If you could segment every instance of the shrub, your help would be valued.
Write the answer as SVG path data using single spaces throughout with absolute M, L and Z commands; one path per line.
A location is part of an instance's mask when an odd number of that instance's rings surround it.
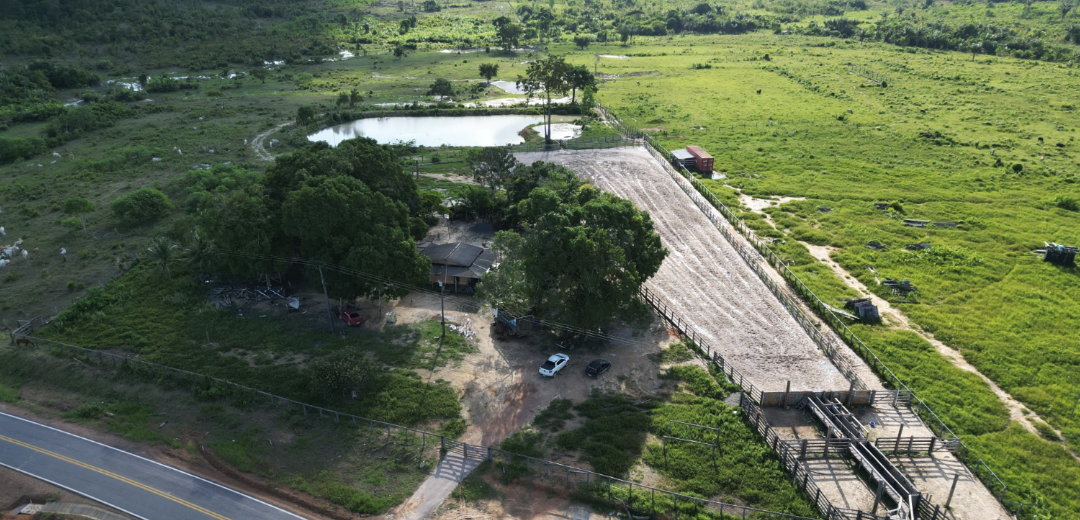
M 130 223 L 142 223 L 158 219 L 168 214 L 173 208 L 172 204 L 164 193 L 152 188 L 145 187 L 115 199 L 110 204 L 112 211 L 121 219 Z
M 1039 435 L 1045 439 L 1054 442 L 1060 442 L 1061 438 L 1057 434 L 1053 428 L 1045 422 L 1038 420 L 1033 420 L 1032 422 Z
M 533 425 L 539 429 L 547 429 L 551 431 L 556 431 L 562 429 L 566 421 L 573 419 L 574 415 L 571 409 L 573 405 L 572 400 L 556 398 L 551 401 L 548 407 L 539 413 L 533 420 Z
M 1058 195 L 1053 202 L 1055 206 L 1070 211 L 1080 211 L 1080 201 L 1073 197 L 1062 195 Z
M 1020 163 L 1016 163 L 1012 165 L 1012 170 L 1016 173 L 1020 173 L 1022 172 L 1024 168 L 1022 164 Z
M 427 95 L 432 96 L 453 97 L 454 95 L 453 85 L 447 80 L 443 78 L 438 78 L 430 86 L 426 94 Z
M 45 150 L 46 144 L 44 140 L 39 138 L 17 138 L 0 136 L 0 164 L 7 163 L 30 157 Z
M 445 423 L 438 431 L 439 434 L 456 439 L 465 433 L 467 426 L 466 420 L 460 416 Z

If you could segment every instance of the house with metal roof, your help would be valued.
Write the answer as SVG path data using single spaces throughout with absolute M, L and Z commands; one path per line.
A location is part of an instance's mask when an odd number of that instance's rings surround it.
M 474 245 L 461 242 L 451 243 L 433 243 L 421 248 L 420 252 L 431 260 L 432 266 L 430 274 L 430 280 L 433 285 L 437 285 L 441 282 L 448 288 L 453 288 L 454 292 L 472 292 L 480 278 L 489 271 L 495 259 L 494 253 L 489 249 Z

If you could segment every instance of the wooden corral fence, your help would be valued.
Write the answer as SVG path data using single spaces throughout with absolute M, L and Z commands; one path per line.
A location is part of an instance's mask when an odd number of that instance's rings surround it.
M 32 339 L 30 337 L 36 329 L 43 327 L 48 322 L 42 317 L 38 317 L 30 320 L 18 320 L 16 328 L 10 332 L 10 344 L 15 346 L 19 339 Z
M 815 505 L 827 520 L 888 520 L 889 516 L 879 516 L 861 511 L 836 507 L 831 503 L 814 481 L 810 471 L 803 461 L 804 457 L 800 457 L 800 446 L 792 446 L 778 435 L 769 425 L 760 406 L 744 396 L 740 400 L 740 406 L 746 415 L 747 419 L 757 432 L 763 436 L 767 444 L 776 452 L 785 468 L 792 477 L 793 483 L 805 491 Z M 846 449 L 847 442 L 828 444 L 836 439 L 826 442 L 825 446 L 831 446 L 836 450 Z
M 847 406 L 877 406 L 910 407 L 912 400 L 912 392 L 908 390 L 860 390 L 851 389 L 842 391 L 787 391 L 763 392 L 757 402 L 761 407 L 781 407 L 794 405 L 810 394 L 831 399 L 838 399 Z
M 607 136 L 595 136 L 553 141 L 549 143 L 526 143 L 510 146 L 511 151 L 515 153 L 544 151 L 565 150 L 601 149 L 636 146 L 641 146 L 641 140 L 629 138 L 623 135 L 611 135 Z
M 598 105 L 598 109 L 613 126 L 629 139 L 643 139 L 646 148 L 682 187 L 688 182 L 697 195 L 705 199 L 711 208 L 719 212 L 730 226 L 762 256 L 752 255 L 737 237 L 719 222 L 713 222 L 725 237 L 794 316 L 798 306 L 789 306 L 785 292 L 776 286 L 758 264 L 762 257 L 770 263 L 811 309 L 824 319 L 853 350 L 869 364 L 873 371 L 883 378 L 883 383 L 896 389 L 911 391 L 906 384 L 859 339 L 842 319 L 830 310 L 766 243 L 692 174 L 677 164 L 670 152 L 649 135 L 625 123 L 606 107 Z M 1005 507 L 1019 518 L 1032 518 L 1023 516 L 1025 504 L 1006 500 L 1007 487 L 983 460 L 971 454 L 967 446 L 959 440 L 958 456 L 987 487 Z M 927 404 L 911 392 L 910 406 L 933 433 L 941 438 L 958 438 Z M 807 324 L 813 325 L 813 321 L 796 318 L 815 341 L 819 341 L 820 335 L 816 330 L 807 330 Z M 693 194 L 683 188 L 699 208 L 711 215 Z M 833 352 L 832 346 L 823 340 L 819 345 L 828 355 Z M 851 381 L 855 381 L 843 366 L 838 366 Z

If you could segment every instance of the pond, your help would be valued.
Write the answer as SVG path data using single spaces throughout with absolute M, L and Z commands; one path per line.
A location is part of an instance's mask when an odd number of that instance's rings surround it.
M 526 94 L 527 92 L 519 88 L 515 82 L 500 80 L 496 80 L 491 82 L 492 85 L 497 87 L 503 90 L 508 93 L 513 94 Z
M 521 143 L 525 141 L 518 133 L 525 128 L 543 122 L 543 115 L 491 115 L 486 116 L 436 117 L 397 117 L 367 118 L 327 128 L 308 136 L 308 141 L 323 141 L 335 147 L 344 140 L 364 136 L 385 144 L 413 140 L 417 146 L 435 147 L 443 145 L 452 146 L 494 146 Z M 569 139 L 580 134 L 580 127 L 566 124 L 556 125 L 552 124 L 552 138 L 558 140 Z M 553 122 L 570 120 L 574 118 L 553 116 Z M 537 128 L 541 134 L 543 129 Z

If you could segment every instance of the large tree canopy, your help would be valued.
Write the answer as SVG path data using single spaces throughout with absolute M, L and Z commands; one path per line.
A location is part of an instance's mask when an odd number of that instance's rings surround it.
M 637 210 L 630 202 L 589 185 L 561 182 L 534 189 L 528 198 L 519 203 L 519 212 L 528 230 L 518 239 L 510 232 L 500 234 L 495 245 L 501 259 L 500 267 L 481 282 L 481 292 L 492 302 L 521 312 L 523 303 L 533 307 L 538 315 L 576 326 L 590 328 L 600 327 L 640 306 L 638 292 L 641 284 L 656 272 L 667 254 L 647 213 Z
M 290 193 L 282 206 L 282 230 L 304 254 L 306 260 L 360 271 L 395 280 L 416 280 L 422 278 L 431 267 L 427 259 L 417 254 L 415 243 L 409 234 L 409 213 L 405 205 L 371 189 L 361 181 L 349 177 L 339 176 L 312 179 L 299 189 Z M 331 270 L 324 270 L 328 285 L 335 294 L 345 296 L 376 293 L 383 285 L 354 275 Z M 319 276 L 315 267 L 306 267 L 308 276 L 315 279 Z M 402 291 L 388 291 L 396 295 Z
M 524 90 L 530 98 L 539 93 L 543 93 L 547 113 L 546 124 L 545 141 L 550 143 L 550 107 L 553 94 L 564 94 L 570 89 L 569 79 L 571 67 L 565 60 L 565 56 L 549 55 L 530 64 L 527 69 L 526 76 L 519 76 L 516 83 L 519 89 Z
M 356 138 L 342 142 L 335 149 L 322 142 L 315 143 L 292 154 L 277 158 L 274 165 L 267 171 L 267 185 L 271 198 L 278 203 L 283 202 L 288 193 L 298 188 L 309 178 L 321 177 L 347 176 L 360 180 L 370 188 L 391 198 L 405 203 L 414 209 L 418 201 L 416 183 L 412 176 L 407 173 L 400 160 L 390 147 L 379 144 L 368 138 Z
M 429 261 L 417 252 L 413 236 L 428 228 L 416 214 L 424 210 L 414 182 L 392 149 L 369 139 L 357 139 L 344 142 L 336 149 L 319 142 L 290 155 L 279 157 L 264 177 L 265 187 L 258 185 L 220 195 L 204 208 L 200 220 L 207 237 L 219 251 L 217 267 L 226 272 L 250 276 L 288 266 L 267 262 L 268 257 L 305 260 L 305 277 L 316 285 L 319 281 L 318 264 L 332 266 L 323 270 L 330 293 L 341 296 L 372 295 L 380 291 L 391 296 L 401 295 L 402 290 L 389 288 L 366 275 L 403 282 L 403 288 L 424 278 L 430 266 Z M 338 267 L 346 271 L 363 272 L 365 276 L 342 272 Z
M 206 232 L 206 237 L 220 253 L 216 258 L 213 265 L 224 272 L 252 277 L 270 271 L 280 270 L 281 265 L 276 265 L 267 258 L 275 253 L 275 245 L 283 243 L 278 220 L 268 208 L 268 202 L 259 185 L 228 194 L 214 195 L 214 200 L 207 204 L 200 218 L 202 229 Z
M 513 170 L 519 164 L 509 148 L 497 146 L 470 150 L 466 157 L 466 163 L 472 171 L 474 180 L 480 184 L 489 187 L 493 196 L 498 188 L 502 188 L 506 178 L 510 176 Z

